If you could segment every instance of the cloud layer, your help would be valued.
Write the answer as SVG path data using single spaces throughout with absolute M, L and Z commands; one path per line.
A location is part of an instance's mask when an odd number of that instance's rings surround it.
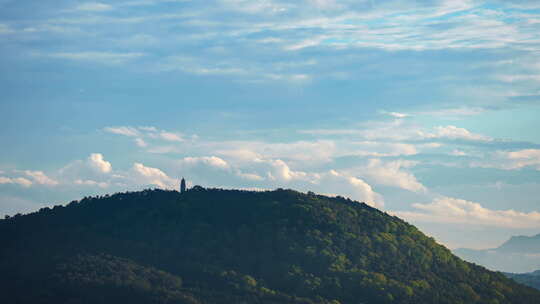
M 393 212 L 397 215 L 413 222 L 418 221 L 459 224 L 478 226 L 486 226 L 516 228 L 540 228 L 540 212 L 518 212 L 512 209 L 506 210 L 492 210 L 484 207 L 478 203 L 473 202 L 460 199 L 445 197 L 438 197 L 433 202 L 426 204 L 415 203 L 412 206 L 419 211 L 412 211 Z

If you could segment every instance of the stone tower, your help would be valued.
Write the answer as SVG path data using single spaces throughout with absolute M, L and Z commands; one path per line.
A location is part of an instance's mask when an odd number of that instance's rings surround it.
M 184 178 L 182 178 L 180 185 L 180 192 L 182 193 L 186 192 L 186 183 Z

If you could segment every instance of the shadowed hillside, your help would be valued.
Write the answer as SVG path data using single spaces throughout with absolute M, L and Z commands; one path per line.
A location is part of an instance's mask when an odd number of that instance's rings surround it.
M 0 220 L 0 278 L 4 291 L 0 296 L 1 303 L 276 303 L 531 303 L 538 303 L 540 292 L 507 279 L 503 275 L 463 261 L 407 223 L 364 204 L 339 197 L 335 198 L 286 190 L 259 192 L 195 188 L 183 194 L 173 191 L 151 190 L 85 199 L 71 203 L 64 207 L 45 208 L 36 213 Z

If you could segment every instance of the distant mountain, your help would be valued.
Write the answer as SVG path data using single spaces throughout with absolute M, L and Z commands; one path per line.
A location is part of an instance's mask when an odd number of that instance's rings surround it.
M 257 304 L 300 303 L 341 304 L 350 303 L 434 303 L 530 304 L 539 302 L 540 292 L 510 280 L 502 274 L 465 262 L 406 222 L 363 204 L 340 197 L 334 198 L 289 190 L 258 192 L 197 188 L 181 194 L 175 191 L 150 190 L 84 199 L 72 202 L 65 207 L 43 208 L 39 212 L 0 220 L 0 303 L 80 303 L 151 303 L 208 304 L 253 303 Z
M 506 242 L 496 249 L 497 251 L 507 253 L 536 253 L 540 255 L 540 234 L 533 236 L 513 236 Z
M 540 270 L 539 270 L 529 273 L 518 274 L 512 273 L 505 273 L 506 276 L 515 280 L 515 281 L 525 285 L 527 285 L 537 289 L 540 290 Z
M 515 236 L 511 238 L 506 242 L 497 248 L 482 250 L 478 250 L 462 248 L 452 251 L 458 256 L 470 262 L 473 262 L 493 270 L 515 273 L 523 273 L 528 272 L 534 269 L 540 269 L 540 234 L 533 236 Z

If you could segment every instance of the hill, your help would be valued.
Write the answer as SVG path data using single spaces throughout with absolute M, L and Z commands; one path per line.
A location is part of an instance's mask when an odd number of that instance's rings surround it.
M 514 236 L 497 248 L 482 250 L 478 250 L 463 248 L 455 249 L 454 253 L 465 260 L 479 264 L 493 270 L 515 273 L 520 273 L 529 272 L 532 270 L 540 268 L 540 234 L 533 236 Z
M 0 295 L 1 303 L 275 303 L 500 303 L 538 303 L 540 292 L 512 281 L 503 275 L 463 261 L 410 224 L 364 204 L 339 197 L 335 198 L 286 190 L 255 192 L 196 188 L 182 194 L 175 191 L 151 190 L 89 198 L 26 215 L 20 215 L 0 221 L 0 283 L 4 291 Z
M 520 283 L 534 288 L 540 290 L 540 270 L 536 270 L 536 271 L 528 273 L 517 274 L 515 273 L 505 273 L 506 276 Z

